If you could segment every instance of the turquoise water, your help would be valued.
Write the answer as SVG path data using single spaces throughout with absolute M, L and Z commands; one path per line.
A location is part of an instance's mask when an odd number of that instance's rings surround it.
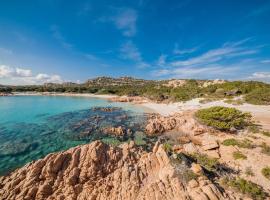
M 10 97 L 0 97 L 0 175 L 5 174 L 31 161 L 44 157 L 49 153 L 64 150 L 77 145 L 89 143 L 91 141 L 99 139 L 109 143 L 115 144 L 132 139 L 139 141 L 139 143 L 144 143 L 145 137 L 143 133 L 146 116 L 143 109 L 130 104 L 110 102 L 104 99 L 81 97 L 38 96 L 12 96 Z M 118 138 L 104 134 L 103 128 L 114 126 L 115 127 L 120 125 L 131 131 L 123 137 Z M 95 107 L 117 107 L 111 112 L 107 112 Z

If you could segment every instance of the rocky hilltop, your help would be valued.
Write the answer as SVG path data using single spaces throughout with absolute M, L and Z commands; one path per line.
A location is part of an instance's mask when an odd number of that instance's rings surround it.
M 163 146 L 158 143 L 155 145 L 152 152 L 147 152 L 135 146 L 133 142 L 127 143 L 117 147 L 112 147 L 99 141 L 95 141 L 90 144 L 76 147 L 63 152 L 50 154 L 43 159 L 31 163 L 5 177 L 0 178 L 0 200 L 15 199 L 101 199 L 124 199 L 128 200 L 137 199 L 158 199 L 162 200 L 196 199 L 232 199 L 232 194 L 230 196 L 223 191 L 223 193 L 206 177 L 202 175 L 196 180 L 190 180 L 184 176 L 192 169 L 197 173 L 201 173 L 201 168 L 193 164 L 189 166 L 187 163 L 184 164 L 168 156 Z

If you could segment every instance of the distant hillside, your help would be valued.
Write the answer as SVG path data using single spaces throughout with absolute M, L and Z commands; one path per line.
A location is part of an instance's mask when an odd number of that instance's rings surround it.
M 103 76 L 105 77 L 99 77 L 92 79 L 90 79 L 85 83 L 82 85 L 91 86 L 115 86 L 132 85 L 144 85 L 148 83 L 151 83 L 156 82 L 158 81 L 146 80 L 142 79 L 138 79 L 131 77 L 121 77 L 117 78 L 107 77 Z
M 238 81 L 210 80 L 175 79 L 169 80 L 148 80 L 138 79 L 131 77 L 122 77 L 118 78 L 106 77 L 99 77 L 92 79 L 90 79 L 84 83 L 80 84 L 68 82 L 61 84 L 47 83 L 43 85 L 21 86 L 0 86 L 0 92 L 4 93 L 7 92 L 24 92 L 28 91 L 37 92 L 55 92 L 78 93 L 108 94 L 132 96 L 140 96 L 148 98 L 148 99 L 160 102 L 167 102 L 186 101 L 191 99 L 200 97 L 204 98 L 208 101 L 227 98 L 229 100 L 233 98 L 233 97 L 242 96 L 246 102 L 254 104 L 270 104 L 270 85 L 266 83 L 253 81 Z

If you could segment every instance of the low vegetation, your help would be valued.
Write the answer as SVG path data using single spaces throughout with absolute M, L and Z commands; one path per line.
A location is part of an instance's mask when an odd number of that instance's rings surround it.
M 270 145 L 269 147 L 266 143 L 262 143 L 261 148 L 262 148 L 261 152 L 265 154 L 270 156 Z
M 196 160 L 196 162 L 202 166 L 206 169 L 210 171 L 215 171 L 216 169 L 216 167 L 218 163 L 218 159 L 214 158 L 211 158 L 205 154 L 194 153 L 196 154 L 192 154 L 191 157 Z
M 234 152 L 233 153 L 233 157 L 235 160 L 239 160 L 239 159 L 243 160 L 247 159 L 247 155 L 246 157 L 242 152 L 238 151 Z
M 199 121 L 204 124 L 215 128 L 219 130 L 226 131 L 230 131 L 236 129 L 236 130 L 243 129 L 251 124 L 251 115 L 248 113 L 244 113 L 234 108 L 230 108 L 218 106 L 217 106 L 209 108 L 203 109 L 202 109 L 196 112 L 196 116 Z
M 270 167 L 266 167 L 264 168 L 263 168 L 261 172 L 262 172 L 263 176 L 270 180 Z
M 225 178 L 222 182 L 223 184 L 228 186 L 239 192 L 240 192 L 249 196 L 256 200 L 262 200 L 266 199 L 267 194 L 265 192 L 260 186 L 250 181 L 248 181 L 242 178 L 235 178 L 231 179 Z
M 163 148 L 167 154 L 173 153 L 172 152 L 172 145 L 169 143 L 167 142 L 163 144 Z
M 260 105 L 270 105 L 270 89 L 269 87 L 267 88 L 260 88 L 256 89 L 245 96 L 245 101 L 251 104 Z
M 269 137 L 270 137 L 270 132 L 268 131 L 262 131 L 262 133 L 261 131 L 262 135 Z
M 254 148 L 254 146 L 250 140 L 246 139 L 242 140 L 239 140 L 232 138 L 228 139 L 227 139 L 222 142 L 223 145 L 226 146 L 236 146 L 241 148 L 245 148 L 249 149 Z

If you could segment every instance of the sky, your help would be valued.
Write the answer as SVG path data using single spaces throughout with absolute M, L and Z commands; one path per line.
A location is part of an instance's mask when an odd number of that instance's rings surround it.
M 186 79 L 216 79 L 239 80 L 256 80 L 270 82 L 270 0 L 138 0 L 79 0 L 75 1 L 55 0 L 0 0 L 0 84 L 20 85 L 27 84 L 42 84 L 48 82 L 58 83 L 71 81 L 81 83 L 88 79 L 100 76 L 110 76 L 114 77 L 129 76 L 147 79 L 169 79 L 173 78 Z

